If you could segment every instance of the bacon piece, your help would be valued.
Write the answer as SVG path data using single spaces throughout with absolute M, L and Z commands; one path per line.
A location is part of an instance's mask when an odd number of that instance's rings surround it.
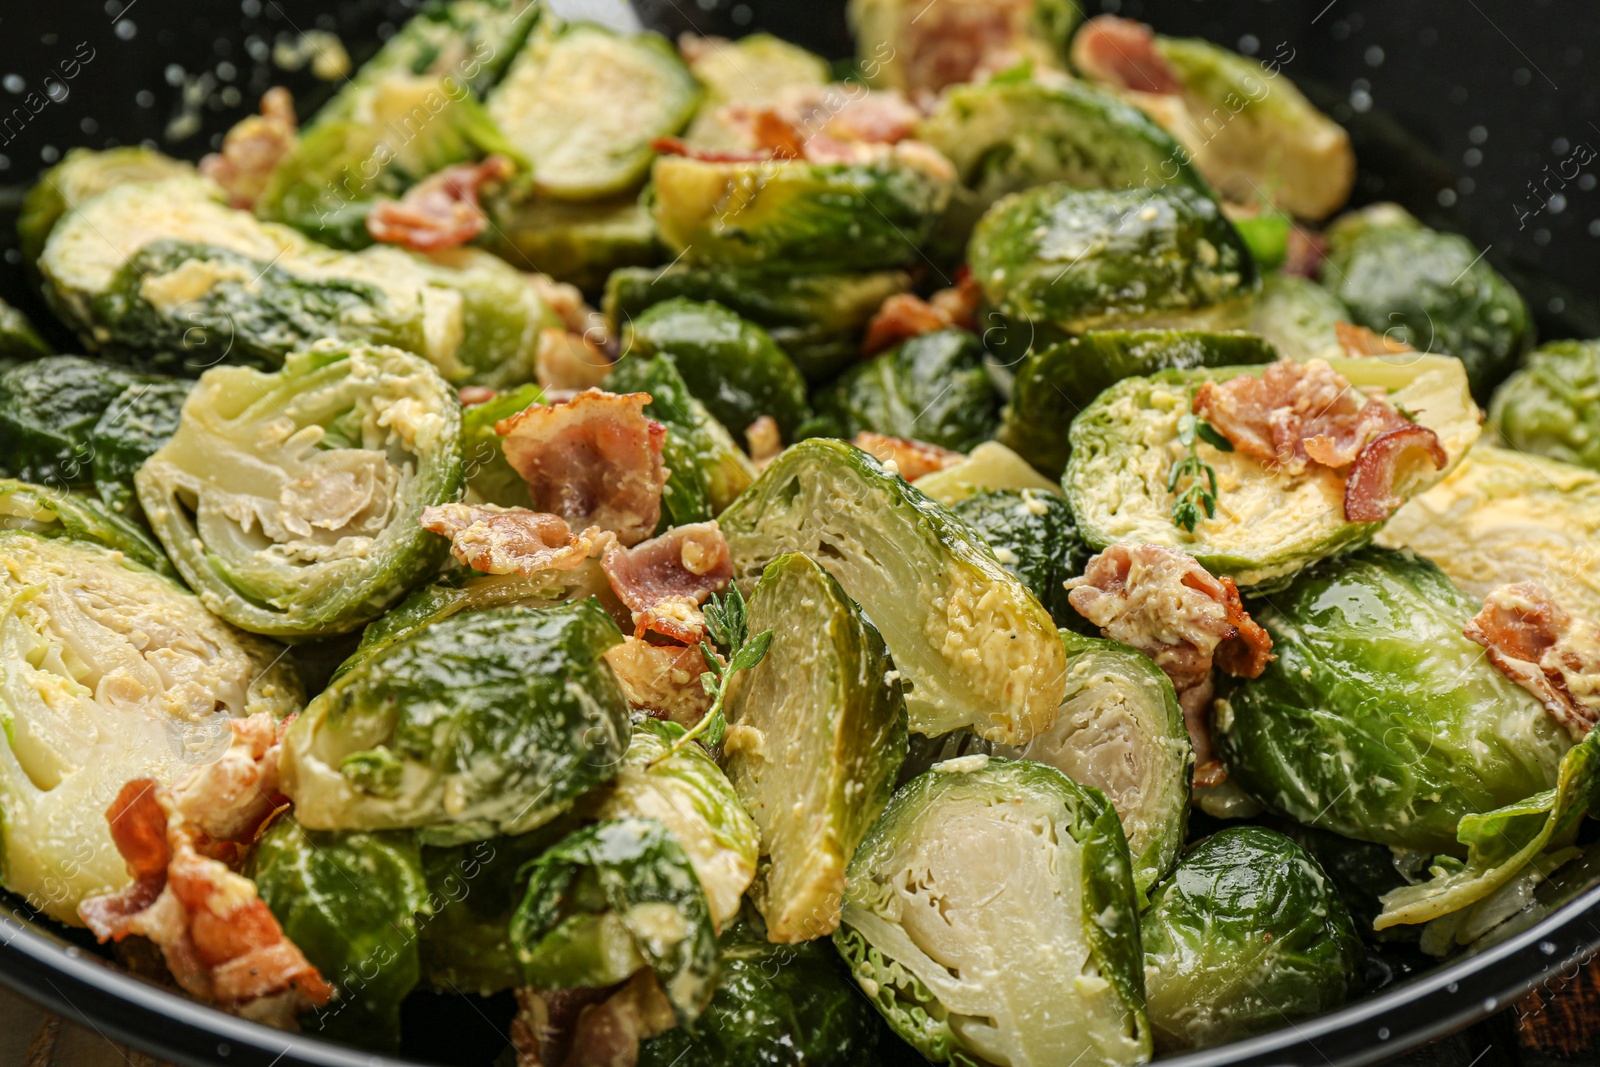
M 535 510 L 558 515 L 574 527 L 598 526 L 614 533 L 624 546 L 636 544 L 652 534 L 660 519 L 661 495 L 667 475 L 661 456 L 667 428 L 644 415 L 643 408 L 651 399 L 648 393 L 616 394 L 589 388 L 569 400 L 551 405 L 537 404 L 496 424 L 507 462 L 527 481 Z
M 599 387 L 604 381 L 613 365 L 610 357 L 586 335 L 559 328 L 547 328 L 541 331 L 536 352 L 536 377 L 540 386 L 547 390 L 580 390 Z
M 1416 351 L 1412 346 L 1361 326 L 1345 322 L 1335 322 L 1333 330 L 1340 346 L 1351 358 L 1411 352 Z
M 576 989 L 547 991 L 522 988 L 515 991 L 518 1011 L 511 1024 L 512 1043 L 516 1054 L 516 1067 L 636 1067 L 640 1042 L 670 1030 L 678 1024 L 674 1010 L 650 969 L 640 969 L 625 983 L 605 989 Z
M 265 819 L 289 801 L 278 791 L 281 742 L 293 715 L 277 723 L 265 712 L 227 721 L 232 735 L 230 745 L 217 760 L 196 769 L 172 788 L 177 812 L 216 842 L 252 843 Z
M 711 698 L 699 679 L 707 668 L 699 646 L 657 645 L 636 637 L 626 636 L 621 644 L 608 649 L 604 658 L 617 677 L 631 708 L 671 721 L 687 728 L 699 722 L 710 709 Z
M 896 90 L 868 90 L 863 87 L 831 84 L 822 86 L 791 86 L 782 91 L 773 102 L 759 107 L 737 102 L 721 106 L 717 115 L 727 125 L 741 132 L 752 148 L 769 153 L 772 158 L 801 158 L 814 160 L 849 157 L 851 144 L 894 144 L 911 137 L 923 114 Z
M 480 405 L 494 399 L 498 394 L 494 388 L 480 385 L 462 386 L 458 391 L 458 398 L 464 407 L 470 407 Z
M 1465 636 L 1486 648 L 1489 660 L 1501 673 L 1536 696 L 1555 719 L 1564 726 L 1575 741 L 1581 740 L 1600 717 L 1600 626 L 1565 611 L 1544 588 L 1533 582 L 1521 582 L 1497 587 L 1486 596 L 1482 610 L 1463 628 Z
M 974 329 L 982 291 L 971 278 L 970 272 L 963 266 L 955 285 L 938 291 L 927 301 L 909 293 L 896 294 L 887 298 L 869 322 L 862 343 L 862 354 L 867 357 L 889 349 L 910 338 L 948 328 Z
M 1036 14 L 1034 0 L 944 0 L 918 9 L 914 17 L 904 24 L 903 53 L 906 82 L 915 99 L 925 106 L 933 105 L 937 92 L 949 85 L 977 80 L 983 74 L 1005 70 L 1023 59 Z
M 560 318 L 567 331 L 587 336 L 603 336 L 604 317 L 586 304 L 579 289 L 568 283 L 558 282 L 541 273 L 534 272 L 527 275 L 529 284 L 549 310 Z M 593 334 L 597 327 L 602 334 Z
M 1183 89 L 1181 79 L 1156 46 L 1155 35 L 1149 26 L 1140 22 L 1111 15 L 1099 15 L 1087 21 L 1072 40 L 1071 53 L 1073 65 L 1092 79 L 1128 91 L 1165 95 L 1180 94 Z
M 452 503 L 425 508 L 419 521 L 423 528 L 451 539 L 451 554 L 463 564 L 484 573 L 529 575 L 546 570 L 570 570 L 599 555 L 615 542 L 614 535 L 594 526 L 574 535 L 566 521 L 558 516 L 518 507 L 507 508 L 491 504 Z
M 1421 451 L 1435 470 L 1443 470 L 1450 460 L 1435 432 L 1427 427 L 1413 424 L 1382 433 L 1367 444 L 1357 455 L 1346 478 L 1343 505 L 1346 520 L 1352 522 L 1379 522 L 1387 520 L 1406 500 L 1394 491 L 1401 460 L 1407 452 Z
M 765 149 L 739 150 L 717 150 L 701 148 L 689 145 L 678 137 L 663 137 L 654 139 L 651 144 L 652 150 L 659 154 L 678 156 L 708 162 L 738 163 L 743 162 L 765 162 L 774 158 L 772 151 Z
M 705 623 L 698 608 L 711 594 L 725 589 L 732 575 L 731 552 L 715 521 L 679 526 L 660 536 L 628 548 L 614 545 L 607 549 L 600 564 L 619 600 L 634 612 L 635 636 L 642 638 L 648 630 L 687 644 L 697 643 Z
M 885 435 L 870 431 L 860 431 L 851 442 L 854 446 L 874 456 L 886 465 L 893 464 L 896 471 L 908 482 L 914 482 L 922 476 L 953 466 L 966 458 L 963 454 L 921 441 Z
M 1322 264 L 1326 256 L 1327 242 L 1321 233 L 1296 223 L 1291 226 L 1288 237 L 1285 262 L 1280 269 L 1282 273 L 1315 280 L 1320 274 Z
M 781 437 L 780 429 L 775 419 L 769 415 L 761 415 L 745 429 L 747 449 L 752 461 L 758 469 L 762 469 L 780 454 L 784 447 Z
M 1189 555 L 1155 544 L 1114 544 L 1091 559 L 1083 575 L 1066 582 L 1069 601 L 1078 612 L 1100 628 L 1104 636 L 1146 653 L 1173 680 L 1196 756 L 1195 782 L 1215 786 L 1226 778 L 1224 770 L 1214 756 L 1209 735 L 1213 664 L 1236 676 L 1257 677 L 1273 658 L 1271 636 L 1248 616 L 1232 579 L 1214 577 Z
M 292 97 L 284 87 L 271 87 L 262 97 L 259 115 L 246 117 L 229 130 L 219 153 L 208 154 L 199 163 L 200 172 L 218 183 L 228 195 L 229 205 L 237 209 L 250 210 L 264 191 L 272 173 L 280 161 L 294 149 L 297 139 L 297 126 Z
M 406 191 L 399 200 L 387 200 L 377 204 L 367 216 L 366 227 L 371 237 L 381 243 L 401 245 L 419 252 L 430 252 L 463 245 L 480 235 L 487 226 L 487 219 L 478 202 L 483 185 L 506 180 L 515 172 L 514 164 L 506 157 L 495 153 L 478 163 L 463 163 L 450 166 L 424 179 Z

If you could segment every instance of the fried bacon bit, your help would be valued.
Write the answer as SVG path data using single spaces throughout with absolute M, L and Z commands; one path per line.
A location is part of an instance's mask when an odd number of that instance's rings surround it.
M 894 470 L 908 482 L 914 482 L 925 475 L 954 466 L 966 458 L 963 454 L 921 441 L 885 435 L 870 431 L 860 431 L 851 442 L 854 446 L 874 456 L 887 466 L 892 465 Z
M 249 116 L 237 123 L 225 136 L 220 152 L 207 155 L 199 163 L 200 172 L 218 183 L 228 195 L 229 203 L 234 208 L 248 210 L 253 208 L 278 164 L 296 146 L 297 128 L 292 97 L 284 87 L 272 87 L 262 96 L 259 115 Z
M 642 969 L 621 985 L 603 989 L 583 988 L 547 991 L 522 988 L 515 991 L 518 1011 L 510 1026 L 517 1067 L 636 1067 L 640 1042 L 670 1030 L 678 1024 L 674 1011 L 650 969 Z
M 547 390 L 581 390 L 601 386 L 612 367 L 612 359 L 585 335 L 558 328 L 547 328 L 541 331 L 536 352 L 536 377 L 540 386 Z
M 537 404 L 496 424 L 508 463 L 527 481 L 535 509 L 560 516 L 574 527 L 598 526 L 614 533 L 623 545 L 635 545 L 652 534 L 660 518 L 661 494 L 668 474 L 661 458 L 667 427 L 645 416 L 642 409 L 651 399 L 648 393 L 617 394 L 589 388 L 569 400 L 551 405 Z
M 542 571 L 575 569 L 591 558 L 597 557 L 614 544 L 615 535 L 593 526 L 573 535 L 568 523 L 557 515 L 488 504 L 452 503 L 425 508 L 418 523 L 425 529 L 451 539 L 451 554 L 461 563 L 483 573 L 529 575 Z
M 773 158 L 801 158 L 815 160 L 850 157 L 850 144 L 894 144 L 911 137 L 922 115 L 900 92 L 832 84 L 823 86 L 793 86 L 786 89 L 771 103 L 761 107 L 738 103 L 724 105 L 717 114 L 727 125 L 739 130 L 750 147 L 767 152 Z
M 428 177 L 406 191 L 399 200 L 387 200 L 376 205 L 367 217 L 366 228 L 373 239 L 381 243 L 401 245 L 419 252 L 430 252 L 463 245 L 480 235 L 487 226 L 487 219 L 478 202 L 483 185 L 507 180 L 516 169 L 509 158 L 495 153 L 478 163 L 454 164 Z
M 964 266 L 955 285 L 938 291 L 927 302 L 910 293 L 895 294 L 886 299 L 867 326 L 862 344 L 862 354 L 867 357 L 889 349 L 910 338 L 948 328 L 974 329 L 982 292 Z
M 1159 51 L 1151 27 L 1135 20 L 1100 14 L 1086 22 L 1073 39 L 1071 53 L 1072 64 L 1092 79 L 1129 91 L 1165 95 L 1180 94 L 1184 88 L 1176 72 Z
M 458 397 L 463 407 L 470 407 L 489 402 L 497 396 L 497 391 L 491 387 L 479 385 L 463 386 L 458 391 Z
M 1035 14 L 1034 0 L 944 0 L 927 6 L 904 26 L 905 79 L 916 101 L 931 106 L 938 91 L 949 85 L 973 81 L 981 75 L 1010 68 L 1023 58 L 1022 43 L 1027 40 Z
M 710 709 L 711 698 L 699 679 L 707 668 L 698 645 L 685 646 L 652 644 L 640 638 L 626 636 L 622 643 L 607 650 L 604 658 L 618 679 L 630 707 L 688 728 L 699 722 Z
M 723 535 L 715 521 L 678 526 L 662 535 L 629 548 L 614 545 L 606 550 L 600 564 L 619 600 L 634 612 L 635 636 L 641 638 L 650 630 L 686 644 L 697 643 L 705 625 L 699 607 L 711 594 L 725 589 L 732 575 L 731 553 Z
M 1352 358 L 1411 352 L 1416 350 L 1406 343 L 1375 332 L 1364 327 L 1345 322 L 1335 322 L 1334 329 L 1336 338 L 1341 348 Z
M 761 415 L 744 430 L 748 452 L 752 461 L 758 469 L 762 469 L 780 454 L 784 448 L 779 427 L 775 419 L 769 415 Z
M 560 319 L 570 333 L 589 334 L 597 325 L 603 327 L 604 321 L 602 316 L 586 304 L 579 289 L 568 283 L 558 282 L 541 273 L 534 272 L 527 275 L 528 282 L 545 306 Z
M 658 154 L 678 156 L 706 162 L 732 163 L 753 162 L 765 162 L 774 158 L 773 152 L 765 149 L 739 150 L 714 150 L 695 147 L 676 137 L 655 138 L 651 144 L 652 150 Z
M 1215 578 L 1188 554 L 1157 545 L 1117 543 L 1091 559 L 1083 575 L 1068 581 L 1069 601 L 1078 612 L 1101 629 L 1103 635 L 1147 653 L 1172 681 L 1178 694 L 1197 761 L 1195 780 L 1197 785 L 1219 785 L 1227 774 L 1213 753 L 1209 733 L 1213 663 L 1232 675 L 1257 678 L 1273 658 L 1271 636 L 1249 617 L 1230 578 Z
M 1362 448 L 1352 464 L 1345 481 L 1343 505 L 1346 519 L 1351 522 L 1379 522 L 1387 520 L 1406 501 L 1395 491 L 1403 457 L 1408 453 L 1419 453 L 1434 470 L 1443 470 L 1450 460 L 1434 431 L 1419 425 L 1409 425 L 1379 435 Z
M 1556 720 L 1564 726 L 1575 741 L 1581 740 L 1600 717 L 1600 627 L 1590 620 L 1575 617 L 1561 607 L 1544 588 L 1530 581 L 1496 587 L 1486 596 L 1482 610 L 1463 628 L 1465 636 L 1486 648 L 1489 660 L 1501 673 L 1536 696 Z
M 1289 231 L 1285 261 L 1281 268 L 1282 273 L 1315 280 L 1321 272 L 1321 266 L 1326 256 L 1327 243 L 1325 237 L 1318 231 L 1309 229 L 1299 224 L 1293 224 Z

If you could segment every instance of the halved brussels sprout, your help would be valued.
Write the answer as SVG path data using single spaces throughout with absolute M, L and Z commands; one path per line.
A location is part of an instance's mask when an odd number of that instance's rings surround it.
M 792 440 L 795 431 L 810 415 L 804 380 L 790 359 L 763 329 L 716 303 L 674 298 L 654 305 L 632 321 L 623 340 L 624 351 L 644 356 L 669 356 L 691 392 L 729 432 L 740 433 L 763 414 L 775 418 L 785 440 Z
M 531 830 L 558 816 L 582 793 L 616 776 L 630 735 L 626 700 L 601 655 L 622 638 L 613 621 L 593 600 L 547 608 L 508 608 L 454 615 L 370 653 L 315 698 L 287 732 L 281 764 L 283 791 L 295 801 L 297 820 L 311 829 L 422 828 L 425 843 L 445 844 Z
M 1600 341 L 1568 341 L 1549 343 L 1532 352 L 1526 363 L 1495 390 L 1489 413 L 1490 424 L 1511 447 L 1600 471 L 1600 415 L 1596 415 L 1600 393 Z
M 0 298 L 0 370 L 8 369 L 14 363 L 33 360 L 49 356 L 52 350 L 23 312 Z
M 945 329 L 910 338 L 892 350 L 856 366 L 815 397 L 818 414 L 826 421 L 831 435 L 849 439 L 864 430 L 917 440 L 959 451 L 967 451 L 993 436 L 998 424 L 999 401 L 984 365 L 984 349 L 976 335 L 961 329 Z
M 994 440 L 978 445 L 964 460 L 942 470 L 927 474 L 917 480 L 917 489 L 941 504 L 952 506 L 977 493 L 989 490 L 1038 490 L 1059 496 L 1063 494 L 1060 484 L 1046 479 L 1012 450 Z
M 763 861 L 752 895 L 773 942 L 799 942 L 826 936 L 836 929 L 848 862 L 890 795 L 906 750 L 906 714 L 901 685 L 880 634 L 819 563 L 800 554 L 785 554 L 768 564 L 748 603 L 751 632 L 772 631 L 772 643 L 759 665 L 735 675 L 729 686 L 723 762 L 736 792 L 758 826 Z
M 1034 595 L 1060 626 L 1070 626 L 1083 619 L 1069 604 L 1063 582 L 1082 573 L 1091 554 L 1081 538 L 1064 499 L 1057 493 L 1032 489 L 983 490 L 951 506 L 954 514 L 974 529 L 992 548 L 998 561 Z
M 732 41 L 713 38 L 684 38 L 679 42 L 690 70 L 706 91 L 700 108 L 684 137 L 687 142 L 698 147 L 733 150 L 744 147 L 744 139 L 720 113 L 721 106 L 731 103 L 757 107 L 772 103 L 783 90 L 793 87 L 822 87 L 830 81 L 829 62 L 812 52 L 767 33 L 754 33 Z
M 1251 616 L 1271 633 L 1276 658 L 1256 680 L 1226 680 L 1212 724 L 1230 776 L 1275 812 L 1346 836 L 1398 847 L 1461 855 L 1456 826 L 1466 816 L 1489 812 L 1551 787 L 1571 740 L 1537 699 L 1498 672 L 1461 630 L 1479 607 L 1431 563 L 1410 553 L 1368 548 L 1308 570 L 1269 600 L 1250 603 Z
M 895 270 L 856 274 L 800 274 L 702 269 L 679 264 L 661 270 L 627 269 L 615 271 L 606 284 L 604 309 L 611 332 L 620 335 L 625 324 L 655 304 L 678 296 L 697 301 L 714 301 L 766 329 L 777 344 L 792 358 L 799 370 L 812 384 L 827 381 L 859 358 L 859 341 L 868 323 L 887 298 L 910 288 L 909 275 Z
M 1600 573 L 1594 566 L 1595 545 L 1600 543 L 1600 474 L 1553 460 L 1479 442 L 1447 478 L 1400 509 L 1377 535 L 1376 542 L 1389 548 L 1410 548 L 1434 562 L 1464 591 L 1480 599 L 1497 586 L 1531 580 L 1551 591 L 1557 601 L 1577 615 L 1600 619 Z
M 537 271 L 591 293 L 601 290 L 613 271 L 647 265 L 656 260 L 658 247 L 654 222 L 647 208 L 631 194 L 591 203 L 509 196 L 489 201 L 485 206 L 492 224 L 486 236 L 486 247 L 516 266 Z
M 737 916 L 744 894 L 757 870 L 759 831 L 732 784 L 702 747 L 692 743 L 675 749 L 672 745 L 685 734 L 682 726 L 646 717 L 635 723 L 622 768 L 586 811 L 601 821 L 629 818 L 654 819 L 663 824 L 685 852 L 705 894 L 712 922 L 720 927 Z
M 1333 359 L 1347 355 L 1334 330 L 1335 323 L 1351 321 L 1352 316 L 1342 302 L 1327 289 L 1306 278 L 1275 273 L 1265 276 L 1261 293 L 1251 312 L 1247 328 L 1265 339 L 1284 357 L 1301 362 L 1314 358 Z
M 61 537 L 92 542 L 121 553 L 134 562 L 175 580 L 177 575 L 161 549 L 142 528 L 116 512 L 107 510 L 95 501 L 63 490 L 10 479 L 0 479 L 0 530 L 20 530 L 46 537 Z
M 1045 347 L 1035 347 L 1017 368 L 999 439 L 1044 473 L 1060 474 L 1069 453 L 1068 431 L 1075 417 L 1108 387 L 1123 379 L 1169 369 L 1243 366 L 1269 363 L 1278 357 L 1270 344 L 1253 334 L 1170 330 L 1095 331 Z
M 912 94 L 932 94 L 952 84 L 970 81 L 999 63 L 1063 67 L 1068 41 L 1084 14 L 1075 0 L 957 0 L 930 8 L 910 0 L 851 0 L 846 11 L 857 43 L 859 67 L 868 82 L 882 87 L 903 89 Z
M 627 192 L 642 183 L 654 156 L 652 141 L 677 133 L 688 123 L 699 101 L 700 89 L 671 44 L 655 32 L 621 35 L 593 23 L 578 23 L 548 30 L 542 25 L 486 100 L 489 115 L 519 152 L 532 162 L 534 186 L 539 194 L 561 199 L 590 200 Z
M 662 241 L 685 262 L 696 267 L 758 269 L 774 272 L 813 272 L 879 270 L 909 264 L 948 202 L 952 183 L 948 162 L 923 146 L 910 143 L 888 147 L 854 162 L 815 163 L 802 160 L 715 162 L 679 156 L 660 156 L 653 167 L 652 208 Z
M 971 269 L 988 305 L 1010 325 L 1003 333 L 1007 350 L 1058 339 L 1060 335 L 1110 328 L 1159 328 L 1228 329 L 1241 325 L 1259 281 L 1247 248 L 1214 201 L 1184 186 L 1149 189 L 1080 189 L 1054 182 L 1002 198 L 986 213 L 974 231 L 968 253 Z
M 24 260 L 31 265 L 36 263 L 56 223 L 69 212 L 94 197 L 118 185 L 189 179 L 196 190 L 210 188 L 190 163 L 177 160 L 145 146 L 125 146 L 98 151 L 82 148 L 71 148 L 61 161 L 43 173 L 24 199 L 18 218 L 17 229 Z
M 540 989 L 601 988 L 617 984 L 648 965 L 681 1021 L 693 1021 L 713 995 L 718 975 L 717 941 L 704 893 L 687 855 L 669 830 L 655 819 L 627 818 L 604 822 L 576 831 L 529 865 L 527 891 L 510 924 L 510 940 L 533 986 Z
M 968 726 L 985 737 L 1010 743 L 1024 743 L 1051 722 L 1063 691 L 1063 654 L 1052 619 L 970 528 L 886 469 L 876 459 L 840 440 L 810 439 L 786 449 L 718 520 L 732 551 L 735 578 L 743 585 L 753 584 L 768 562 L 789 551 L 807 554 L 825 567 L 879 628 L 902 677 L 911 730 L 935 735 Z
M 1419 351 L 1446 353 L 1463 360 L 1475 395 L 1484 399 L 1533 343 L 1533 327 L 1529 309 L 1519 293 L 1464 236 L 1430 230 L 1395 204 L 1380 204 L 1343 216 L 1327 230 L 1328 250 L 1321 279 L 1350 311 L 1351 321 L 1410 344 Z
M 144 464 L 135 478 L 143 510 L 183 576 L 215 613 L 250 631 L 300 639 L 351 631 L 376 617 L 440 564 L 446 544 L 418 526 L 423 508 L 456 499 L 462 482 L 460 406 L 453 392 L 426 361 L 396 349 L 322 342 L 290 355 L 280 373 L 225 366 L 206 372 L 185 403 L 179 432 Z
M 1203 840 L 1185 855 L 1172 876 L 1157 888 L 1141 920 L 1148 1011 L 1157 1049 L 1164 1052 L 1211 1047 L 1340 1008 L 1356 985 L 1363 952 L 1348 912 L 1314 857 L 1289 838 L 1262 827 L 1228 828 Z
M 216 759 L 231 741 L 228 719 L 263 712 L 279 718 L 299 708 L 303 696 L 295 672 L 275 645 L 225 625 L 174 582 L 130 561 L 123 553 L 69 538 L 48 538 L 21 531 L 4 531 L 0 537 L 0 701 L 5 730 L 0 742 L 0 883 L 35 909 L 75 926 L 79 901 L 118 889 L 130 881 L 126 865 L 111 839 L 104 813 L 126 781 L 147 776 L 170 785 L 190 768 Z
M 1188 412 L 1197 383 L 1262 372 L 1260 366 L 1161 372 L 1149 377 L 1125 379 L 1105 392 L 1072 422 L 1070 455 L 1062 482 L 1084 541 L 1097 550 L 1118 542 L 1161 544 L 1190 553 L 1212 574 L 1232 577 L 1241 588 L 1272 586 L 1313 562 L 1370 541 L 1382 524 L 1345 521 L 1343 479 L 1332 469 L 1314 465 L 1298 476 L 1267 469 L 1260 461 L 1241 452 L 1223 452 L 1200 442 L 1199 455 L 1217 471 L 1217 515 L 1202 519 L 1191 533 L 1174 524 L 1168 480 L 1173 463 L 1188 453 L 1178 440 L 1177 419 Z M 1332 361 L 1333 368 L 1357 388 L 1384 388 L 1389 402 L 1415 413 L 1418 422 L 1435 431 L 1450 460 L 1444 470 L 1422 469 L 1402 483 L 1403 495 L 1412 496 L 1441 480 L 1479 436 L 1479 411 L 1471 401 L 1461 363 L 1453 358 L 1412 354 Z
M 1114 809 L 1098 790 L 1078 785 L 1053 768 L 1037 763 L 972 756 L 938 765 L 897 792 L 851 862 L 842 925 L 834 937 L 858 984 L 897 1034 L 936 1064 L 1142 1064 L 1150 1055 L 1135 889 L 1127 846 Z
M 539 329 L 559 323 L 524 276 L 486 252 L 459 248 L 428 259 L 387 245 L 347 254 L 315 244 L 296 231 L 226 207 L 204 193 L 217 188 L 190 180 L 119 186 L 86 202 L 57 225 L 39 261 L 47 297 L 90 347 L 184 354 L 195 369 L 223 361 L 281 363 L 287 354 L 325 337 L 388 344 L 425 356 L 452 382 L 503 386 L 532 380 Z M 118 233 L 115 245 L 101 235 Z

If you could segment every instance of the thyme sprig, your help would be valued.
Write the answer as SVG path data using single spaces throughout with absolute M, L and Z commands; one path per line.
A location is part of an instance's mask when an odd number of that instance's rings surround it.
M 1217 504 L 1218 484 L 1215 469 L 1199 458 L 1198 447 L 1201 440 L 1222 452 L 1233 452 L 1233 444 L 1206 421 L 1186 412 L 1179 419 L 1177 425 L 1178 440 L 1187 450 L 1187 455 L 1173 463 L 1167 482 L 1167 491 L 1176 495 L 1171 514 L 1174 524 L 1192 533 L 1200 521 L 1202 510 L 1206 518 L 1214 517 Z
M 734 673 L 755 667 L 766 655 L 772 639 L 772 631 L 768 629 L 750 638 L 748 631 L 748 615 L 745 600 L 734 585 L 724 598 L 713 594 L 702 609 L 707 631 L 715 646 L 703 636 L 698 647 L 708 669 L 700 677 L 701 684 L 713 701 L 706 715 L 675 742 L 663 757 L 671 755 L 693 740 L 703 737 L 702 743 L 711 749 L 721 743 L 726 727 L 723 705 L 728 683 Z M 718 647 L 728 651 L 726 667 L 718 655 Z

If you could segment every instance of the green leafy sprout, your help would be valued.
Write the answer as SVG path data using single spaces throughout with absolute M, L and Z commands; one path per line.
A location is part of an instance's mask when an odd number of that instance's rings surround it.
M 702 637 L 699 648 L 708 670 L 701 675 L 701 684 L 713 701 L 706 715 L 674 743 L 658 760 L 666 758 L 699 737 L 709 749 L 721 744 L 726 727 L 723 705 L 728 681 L 735 672 L 755 667 L 765 657 L 773 637 L 770 629 L 750 638 L 746 605 L 737 587 L 732 585 L 724 598 L 713 593 L 703 609 L 706 630 L 714 644 Z M 718 655 L 719 647 L 728 652 L 726 667 Z
M 1206 518 L 1214 518 L 1219 485 L 1214 468 L 1200 459 L 1197 446 L 1202 441 L 1223 452 L 1233 452 L 1233 444 L 1206 421 L 1186 412 L 1177 420 L 1178 441 L 1187 448 L 1187 455 L 1174 463 L 1168 476 L 1167 491 L 1176 494 L 1172 512 L 1173 523 L 1192 534 L 1198 524 L 1202 509 Z M 1188 482 L 1180 493 L 1179 485 Z

